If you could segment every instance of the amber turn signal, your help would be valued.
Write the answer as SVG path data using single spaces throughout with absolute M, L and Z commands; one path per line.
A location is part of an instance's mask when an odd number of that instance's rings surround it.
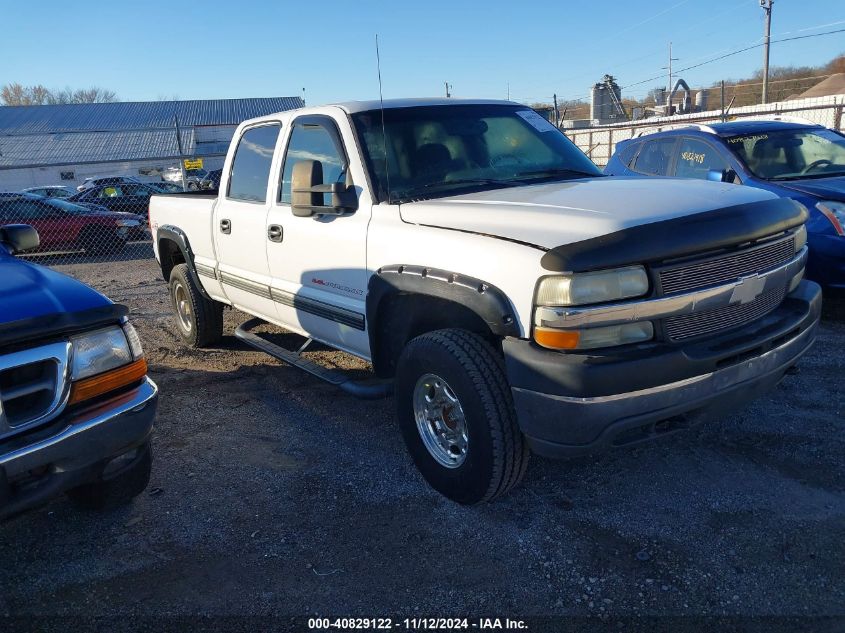
M 552 349 L 577 349 L 581 334 L 577 331 L 565 331 L 554 329 L 538 328 L 534 329 L 534 339 L 541 346 Z
M 142 358 L 131 363 L 95 376 L 74 382 L 71 388 L 68 404 L 72 405 L 110 392 L 138 381 L 148 373 L 146 359 Z

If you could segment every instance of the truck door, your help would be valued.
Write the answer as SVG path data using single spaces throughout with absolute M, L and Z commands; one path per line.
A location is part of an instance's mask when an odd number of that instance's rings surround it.
M 215 206 L 212 222 L 221 285 L 227 297 L 236 308 L 269 320 L 276 320 L 275 307 L 269 291 L 270 280 L 266 248 L 266 223 L 269 204 L 268 188 L 275 150 L 281 127 L 278 122 L 260 124 L 244 129 L 231 162 L 229 176 Z
M 267 223 L 267 252 L 272 284 L 272 292 L 279 318 L 285 326 L 360 356 L 369 357 L 369 344 L 365 328 L 365 308 L 368 274 L 366 268 L 366 239 L 372 204 L 366 185 L 364 170 L 359 160 L 350 161 L 350 157 L 357 157 L 354 138 L 346 117 L 333 118 L 325 115 L 304 115 L 293 120 L 287 138 L 276 199 L 270 207 Z M 323 183 L 344 182 L 349 174 L 358 194 L 358 210 L 341 215 L 294 216 L 291 209 L 291 178 L 294 164 L 300 160 L 318 160 L 322 165 Z

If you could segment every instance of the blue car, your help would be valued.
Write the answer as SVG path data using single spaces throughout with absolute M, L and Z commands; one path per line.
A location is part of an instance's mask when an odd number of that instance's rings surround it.
M 156 385 L 147 377 L 147 366 L 138 336 L 127 318 L 128 310 L 78 281 L 15 256 L 40 246 L 37 230 L 25 224 L 0 225 L 0 450 L 0 522 L 42 504 L 63 493 L 85 508 L 101 508 L 125 503 L 143 491 L 149 481 L 151 460 L 150 439 L 158 398 Z
M 845 135 L 821 126 L 784 120 L 741 120 L 707 125 L 684 125 L 620 142 L 604 173 L 620 176 L 665 176 L 716 180 L 760 188 L 802 203 L 811 212 L 807 224 L 810 255 L 805 275 L 830 290 L 845 290 Z

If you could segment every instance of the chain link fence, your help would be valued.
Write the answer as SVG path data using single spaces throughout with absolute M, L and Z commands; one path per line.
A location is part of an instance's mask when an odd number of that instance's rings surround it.
M 218 188 L 219 172 L 196 169 L 183 171 L 178 164 L 161 169 L 159 180 L 123 174 L 95 175 L 87 178 L 77 187 L 47 183 L 12 192 L 0 192 L 0 224 L 30 224 L 39 232 L 40 247 L 22 256 L 51 266 L 153 257 L 149 221 L 149 204 L 151 195 Z
M 39 233 L 40 247 L 22 256 L 84 279 L 84 271 L 109 269 L 108 263 L 125 262 L 111 267 L 118 278 L 130 263 L 153 258 L 149 219 L 150 197 L 157 194 L 217 189 L 226 152 L 237 125 L 247 119 L 304 106 L 300 97 L 266 97 L 262 98 L 191 101 L 123 102 L 69 105 L 0 106 L 0 225 L 18 223 L 33 225 Z

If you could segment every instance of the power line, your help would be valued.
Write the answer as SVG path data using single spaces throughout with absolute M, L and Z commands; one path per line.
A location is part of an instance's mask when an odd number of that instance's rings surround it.
M 762 47 L 765 44 L 761 42 L 756 44 L 728 53 L 701 63 L 689 66 L 676 71 L 678 73 L 684 72 L 696 68 L 751 50 Z M 845 32 L 845 29 L 836 29 L 838 30 L 829 31 L 822 33 L 800 36 L 796 36 L 789 38 L 784 38 L 776 40 L 771 40 L 771 43 L 779 43 L 804 39 L 823 36 Z M 623 86 L 624 89 L 647 83 L 662 78 L 662 74 L 654 77 Z

